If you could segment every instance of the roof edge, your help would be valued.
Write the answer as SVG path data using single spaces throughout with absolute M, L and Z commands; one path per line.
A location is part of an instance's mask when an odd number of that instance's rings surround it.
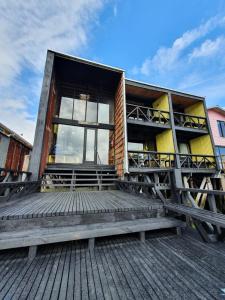
M 58 52 L 50 49 L 48 49 L 47 52 L 50 52 L 59 57 L 68 58 L 66 59 L 74 60 L 74 61 L 83 63 L 97 67 L 102 68 L 107 70 L 116 72 L 121 73 L 125 72 L 124 70 L 119 68 L 110 66 L 105 64 L 99 63 L 94 61 L 79 57 L 75 56 L 65 53 Z

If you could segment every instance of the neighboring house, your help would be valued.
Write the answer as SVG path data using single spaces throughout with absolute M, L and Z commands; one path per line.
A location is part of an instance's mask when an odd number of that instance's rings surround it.
M 216 106 L 214 107 L 210 107 L 208 110 L 208 114 L 211 127 L 212 131 L 213 138 L 216 150 L 216 152 L 219 158 L 220 164 L 224 169 L 225 167 L 225 111 L 222 107 Z
M 27 161 L 32 149 L 32 145 L 19 135 L 14 132 L 1 123 L 0 124 L 0 169 L 2 169 L 11 170 L 16 172 L 21 171 L 27 171 L 28 167 L 28 165 Z

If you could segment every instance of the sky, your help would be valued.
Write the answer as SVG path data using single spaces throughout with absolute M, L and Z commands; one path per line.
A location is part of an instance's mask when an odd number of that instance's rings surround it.
M 32 143 L 33 141 L 47 49 L 51 49 L 124 69 L 128 78 L 183 91 L 206 97 L 207 106 L 219 105 L 225 108 L 225 0 L 190 0 L 186 1 L 176 0 L 43 0 L 0 0 L 0 121 Z

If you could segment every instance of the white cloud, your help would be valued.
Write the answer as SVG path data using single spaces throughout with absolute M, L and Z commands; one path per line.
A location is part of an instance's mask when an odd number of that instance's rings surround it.
M 40 91 L 40 85 L 47 49 L 53 49 L 57 51 L 78 54 L 86 46 L 91 36 L 91 30 L 93 26 L 97 24 L 97 17 L 104 4 L 104 0 L 73 0 L 69 1 L 53 0 L 32 0 L 28 1 L 20 0 L 1 0 L 0 3 L 0 121 L 6 123 L 4 124 L 18 132 L 23 132 L 24 136 L 29 136 L 29 142 L 33 140 L 34 127 L 30 122 L 30 105 L 37 105 L 37 95 Z M 20 109 L 20 115 L 17 113 L 18 105 L 24 105 Z M 6 101 L 10 104 L 7 108 L 3 105 Z M 21 76 L 26 76 L 26 83 L 24 80 Z M 14 125 L 18 126 L 15 129 Z
M 35 129 L 36 122 L 35 121 L 35 117 L 31 115 L 30 114 L 27 110 L 27 107 L 25 102 L 26 101 L 17 99 L 16 101 L 13 99 L 5 99 L 5 101 L 0 105 L 0 109 L 1 123 L 2 123 L 8 126 L 10 123 L 10 128 L 20 135 L 24 135 L 22 136 L 28 141 L 32 143 L 33 141 L 33 137 Z
M 184 32 L 179 38 L 175 39 L 169 47 L 161 47 L 151 56 L 146 58 L 140 66 L 135 66 L 131 69 L 130 73 L 140 80 L 147 81 L 157 85 L 167 86 L 171 88 L 182 90 L 194 94 L 205 96 L 208 103 L 215 103 L 223 105 L 225 97 L 225 59 L 224 55 L 225 43 L 225 34 L 221 34 L 222 30 L 224 31 L 225 23 L 225 17 L 221 16 L 217 16 L 210 19 L 201 25 L 191 30 Z
M 225 25 L 225 17 L 217 17 L 217 16 L 210 19 L 206 22 L 198 27 L 186 32 L 180 37 L 176 39 L 173 43 L 171 47 L 161 47 L 157 50 L 156 54 L 152 57 L 145 59 L 142 65 L 139 69 L 140 73 L 148 77 L 151 73 L 156 71 L 161 73 L 169 70 L 173 70 L 180 63 L 179 59 L 185 49 L 186 49 L 190 46 L 196 41 L 201 38 L 202 38 L 217 27 Z
M 223 36 L 221 36 L 214 40 L 212 40 L 208 39 L 202 43 L 199 47 L 195 48 L 193 51 L 190 55 L 190 60 L 196 58 L 204 57 L 208 57 L 216 54 L 217 52 L 222 51 L 224 52 L 225 46 L 225 37 Z

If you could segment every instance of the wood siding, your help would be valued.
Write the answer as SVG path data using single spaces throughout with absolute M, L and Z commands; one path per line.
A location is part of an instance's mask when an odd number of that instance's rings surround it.
M 16 171 L 22 171 L 24 159 L 25 155 L 27 155 L 30 153 L 30 149 L 25 146 L 18 141 L 12 138 L 11 137 L 9 144 L 7 156 L 6 161 L 5 168 L 8 169 Z
M 115 164 L 118 176 L 123 176 L 124 172 L 124 167 L 125 147 L 125 133 L 124 122 L 125 124 L 124 115 L 124 83 L 122 75 L 115 95 Z

